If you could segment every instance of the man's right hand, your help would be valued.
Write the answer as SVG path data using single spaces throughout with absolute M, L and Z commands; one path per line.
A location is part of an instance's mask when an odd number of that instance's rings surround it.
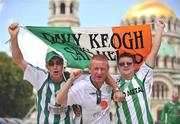
M 74 81 L 75 80 L 81 76 L 82 72 L 82 70 L 80 69 L 73 69 L 70 76 L 70 80 Z
M 123 102 L 123 101 L 125 98 L 125 94 L 123 92 L 119 91 L 117 92 L 115 92 L 113 96 L 114 103 L 115 102 Z
M 17 36 L 17 35 L 19 32 L 19 24 L 17 23 L 14 23 L 10 24 L 8 29 L 9 33 L 11 36 L 11 37 L 16 36 Z

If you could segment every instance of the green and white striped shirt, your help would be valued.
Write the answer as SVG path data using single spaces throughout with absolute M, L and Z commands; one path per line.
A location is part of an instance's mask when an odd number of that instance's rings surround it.
M 37 111 L 38 109 L 37 118 L 37 123 L 40 124 L 68 124 L 72 123 L 72 115 L 70 107 L 61 107 L 61 106 L 56 104 L 55 99 L 56 92 L 60 89 L 65 82 L 66 79 L 65 79 L 58 83 L 53 83 L 49 76 L 49 73 L 48 73 L 43 70 L 28 64 L 28 65 L 24 73 L 24 80 L 26 80 L 30 82 L 37 91 Z M 64 78 L 69 76 L 69 73 L 65 73 L 64 76 Z
M 119 77 L 121 76 L 115 77 L 115 78 L 118 83 L 118 85 L 121 90 L 125 94 L 125 98 L 123 102 L 121 103 L 117 103 L 116 112 L 117 110 L 117 124 L 153 124 L 153 120 L 151 114 L 148 101 L 150 97 L 152 84 L 153 74 L 153 70 L 148 66 L 144 63 L 139 70 L 134 76 L 131 80 L 124 80 Z

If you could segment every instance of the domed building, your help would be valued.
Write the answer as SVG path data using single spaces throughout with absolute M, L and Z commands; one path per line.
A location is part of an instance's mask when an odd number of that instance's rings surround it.
M 151 108 L 153 117 L 155 121 L 159 121 L 161 116 L 161 112 L 164 105 L 171 97 L 173 91 L 177 91 L 180 95 L 180 54 L 178 54 L 178 50 L 180 49 L 180 21 L 177 17 L 174 11 L 167 5 L 163 3 L 155 1 L 145 1 L 136 5 L 130 9 L 128 10 L 126 14 L 122 20 L 121 25 L 131 25 L 146 24 L 151 24 L 152 34 L 154 40 L 155 30 L 156 28 L 155 23 L 155 19 L 159 18 L 163 18 L 166 22 L 166 27 L 163 35 L 161 47 L 159 51 L 158 56 L 156 59 L 156 66 L 154 70 L 154 75 L 152 91 L 151 104 Z

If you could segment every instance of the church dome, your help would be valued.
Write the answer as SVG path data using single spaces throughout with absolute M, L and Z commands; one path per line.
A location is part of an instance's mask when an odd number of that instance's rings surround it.
M 130 9 L 129 9 L 127 13 L 124 17 L 124 20 L 131 20 L 135 18 L 137 19 L 140 18 L 144 17 L 149 18 L 153 16 L 154 17 L 159 17 L 172 18 L 176 18 L 176 15 L 174 11 L 167 5 L 163 3 L 155 1 L 146 1 L 142 2 L 136 5 Z

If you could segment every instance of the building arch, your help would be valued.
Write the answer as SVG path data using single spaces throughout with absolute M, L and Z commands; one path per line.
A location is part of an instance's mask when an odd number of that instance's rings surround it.
M 153 89 L 153 85 L 152 88 L 152 99 L 158 99 L 158 100 L 162 99 L 166 100 L 171 97 L 171 92 L 173 91 L 171 91 L 173 88 L 173 80 L 169 77 L 171 76 L 160 74 L 154 74 L 153 83 L 154 87 L 157 83 L 159 83 L 159 87 L 161 90 L 161 92 L 159 92 L 159 96 L 156 94 L 157 90 L 158 89 Z M 164 97 L 162 97 L 162 90 L 163 92 Z M 163 85 L 163 91 L 162 89 L 161 85 L 162 87 Z M 153 95 L 153 91 L 154 93 L 154 98 Z
M 154 105 L 152 112 L 153 111 L 154 112 L 154 116 L 153 117 L 156 122 L 159 122 L 161 118 L 161 113 L 164 106 L 163 102 L 162 104 L 158 104 Z

